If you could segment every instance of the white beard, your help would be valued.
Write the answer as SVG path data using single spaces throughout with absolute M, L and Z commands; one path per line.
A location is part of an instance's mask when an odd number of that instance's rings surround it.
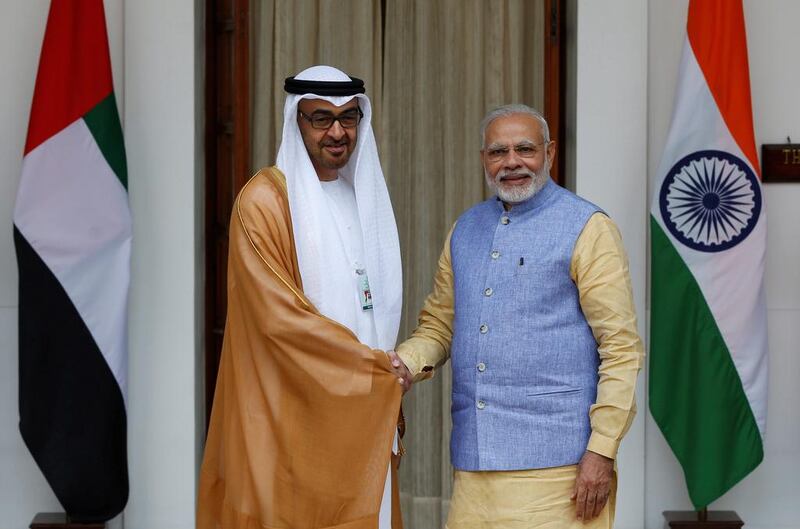
M 490 189 L 504 202 L 511 205 L 518 204 L 529 199 L 545 186 L 550 177 L 545 161 L 545 165 L 538 174 L 528 169 L 521 169 L 514 171 L 509 171 L 501 170 L 494 179 L 485 169 L 485 176 L 486 182 Z M 519 176 L 524 175 L 529 176 L 531 179 L 527 185 L 521 186 L 503 186 L 502 179 L 512 175 Z

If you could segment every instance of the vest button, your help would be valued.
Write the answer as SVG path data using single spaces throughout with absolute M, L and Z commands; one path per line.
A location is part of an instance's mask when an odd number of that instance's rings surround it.
M 477 404 L 477 408 L 482 410 L 486 407 L 486 403 L 482 400 L 478 400 Z
M 511 220 L 507 217 L 505 216 L 501 218 L 501 223 L 504 225 L 508 225 L 510 221 Z
M 484 291 L 485 296 L 491 296 L 493 293 L 493 289 L 489 287 L 490 288 L 486 288 Z
M 486 369 L 486 365 L 482 362 L 477 364 L 477 370 L 480 372 L 484 372 Z
M 500 252 L 496 250 L 491 251 L 491 255 L 492 259 L 498 259 L 500 255 Z
M 486 334 L 488 331 L 489 330 L 487 325 L 486 324 L 482 324 L 480 327 L 480 333 L 482 334 Z

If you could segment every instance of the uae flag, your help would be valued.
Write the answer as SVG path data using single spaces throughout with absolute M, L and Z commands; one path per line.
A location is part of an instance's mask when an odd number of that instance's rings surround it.
M 687 29 L 670 132 L 654 185 L 651 209 L 651 298 L 649 400 L 651 412 L 683 469 L 689 494 L 696 509 L 702 509 L 740 481 L 762 461 L 767 408 L 767 329 L 764 287 L 765 246 L 767 229 L 753 129 L 744 17 L 741 0 L 692 0 L 689 4 Z
M 126 162 L 121 128 L 113 88 L 103 0 L 53 0 L 50 8 L 32 103 L 22 173 L 14 214 L 14 234 L 19 272 L 19 392 L 20 430 L 25 443 L 67 514 L 76 522 L 100 521 L 115 517 L 125 506 L 128 495 L 126 428 L 127 299 L 130 273 L 131 224 L 126 185 Z

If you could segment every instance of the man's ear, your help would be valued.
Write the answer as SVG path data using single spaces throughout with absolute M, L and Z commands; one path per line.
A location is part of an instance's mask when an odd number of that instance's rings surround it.
M 548 161 L 548 171 L 551 170 L 557 152 L 556 143 L 553 139 L 546 145 L 546 149 Z

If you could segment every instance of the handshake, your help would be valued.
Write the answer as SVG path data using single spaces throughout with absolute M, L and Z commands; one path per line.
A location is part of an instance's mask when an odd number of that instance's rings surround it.
M 390 350 L 386 353 L 390 360 L 393 372 L 398 378 L 398 383 L 402 385 L 404 395 L 410 388 L 413 382 L 413 376 L 405 364 L 394 350 Z

